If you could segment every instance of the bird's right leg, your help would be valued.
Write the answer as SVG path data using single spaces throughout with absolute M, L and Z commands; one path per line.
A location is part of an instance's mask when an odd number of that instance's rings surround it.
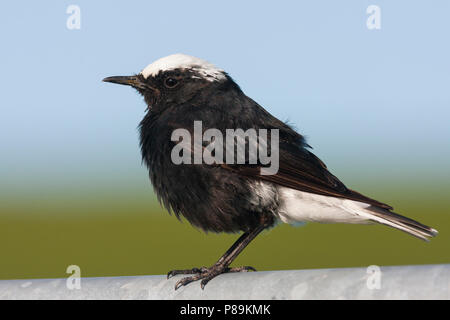
M 262 225 L 244 233 L 225 253 L 212 267 L 208 268 L 205 267 L 182 270 L 174 270 L 169 272 L 167 276 L 168 278 L 180 274 L 193 274 L 193 276 L 181 279 L 176 285 L 176 289 L 189 283 L 202 279 L 202 283 L 201 287 L 203 288 L 209 280 L 222 273 L 257 271 L 252 267 L 248 266 L 236 267 L 233 268 L 229 267 L 231 263 L 237 256 L 266 226 Z

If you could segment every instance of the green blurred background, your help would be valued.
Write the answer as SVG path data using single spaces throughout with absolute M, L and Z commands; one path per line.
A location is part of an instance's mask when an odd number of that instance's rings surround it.
M 164 274 L 171 269 L 210 265 L 231 245 L 238 235 L 205 234 L 193 228 L 185 221 L 181 222 L 161 209 L 153 197 L 147 181 L 137 179 L 129 181 L 114 181 L 124 189 L 112 189 L 107 186 L 95 190 L 43 192 L 37 197 L 31 195 L 14 198 L 8 203 L 2 202 L 1 211 L 9 213 L 1 218 L 2 231 L 0 237 L 2 252 L 0 275 L 1 279 L 64 277 L 67 266 L 73 264 L 80 266 L 83 276 L 102 276 Z M 373 178 L 367 184 L 354 182 L 352 186 L 382 200 L 394 205 L 397 211 L 437 228 L 440 232 L 438 237 L 427 243 L 395 230 L 383 226 L 310 224 L 300 227 L 281 225 L 261 234 L 235 261 L 235 265 L 251 265 L 260 270 L 349 267 L 353 266 L 450 263 L 450 220 L 447 210 L 450 203 L 448 195 L 449 185 L 443 181 L 439 184 L 425 185 L 420 181 L 408 181 L 404 184 Z
M 448 40 L 450 1 L 375 1 L 381 10 L 381 30 L 369 30 L 366 25 L 368 7 L 373 1 L 354 1 L 344 4 L 333 0 L 275 2 L 271 1 L 139 1 L 130 2 L 49 0 L 44 5 L 37 1 L 21 0 L 3 2 L 0 17 L 1 52 L 0 105 L 0 279 L 66 277 L 66 266 L 79 265 L 83 276 L 163 274 L 172 269 L 212 265 L 239 235 L 205 234 L 167 214 L 156 202 L 146 170 L 141 164 L 136 127 L 144 115 L 145 106 L 138 94 L 128 88 L 102 83 L 103 77 L 136 73 L 152 61 L 169 54 L 180 52 L 206 59 L 229 72 L 247 94 L 276 116 L 295 125 L 313 147 L 314 151 L 347 186 L 394 207 L 395 211 L 438 229 L 440 233 L 430 244 L 384 226 L 306 224 L 303 228 L 281 225 L 260 235 L 235 261 L 235 265 L 251 265 L 260 270 L 269 270 L 411 264 L 450 263 L 450 44 Z M 81 30 L 70 30 L 66 27 L 68 6 L 77 3 L 81 13 Z

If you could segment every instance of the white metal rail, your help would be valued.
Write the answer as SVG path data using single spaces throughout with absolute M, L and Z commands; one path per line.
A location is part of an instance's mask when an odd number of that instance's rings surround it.
M 80 289 L 68 289 L 67 279 L 0 280 L 0 299 L 450 299 L 450 264 L 437 265 L 406 266 L 330 269 L 276 271 L 256 272 L 221 275 L 214 279 L 202 291 L 197 281 L 175 291 L 174 286 L 180 275 L 167 280 L 165 276 L 138 276 L 91 278 L 80 278 Z

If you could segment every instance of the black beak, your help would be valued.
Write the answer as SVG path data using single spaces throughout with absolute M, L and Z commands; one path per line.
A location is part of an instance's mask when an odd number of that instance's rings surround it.
M 153 89 L 144 82 L 142 81 L 136 76 L 114 76 L 112 77 L 108 77 L 103 79 L 104 82 L 109 82 L 124 85 L 128 85 L 138 89 Z

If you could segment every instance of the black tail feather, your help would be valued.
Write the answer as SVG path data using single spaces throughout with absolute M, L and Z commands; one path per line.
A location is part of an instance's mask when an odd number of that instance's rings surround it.
M 375 216 L 380 219 L 374 219 L 374 221 L 398 229 L 425 241 L 429 241 L 429 238 L 435 237 L 438 233 L 438 231 L 428 226 L 422 224 L 412 219 L 403 216 L 385 209 L 373 206 L 366 208 Z

